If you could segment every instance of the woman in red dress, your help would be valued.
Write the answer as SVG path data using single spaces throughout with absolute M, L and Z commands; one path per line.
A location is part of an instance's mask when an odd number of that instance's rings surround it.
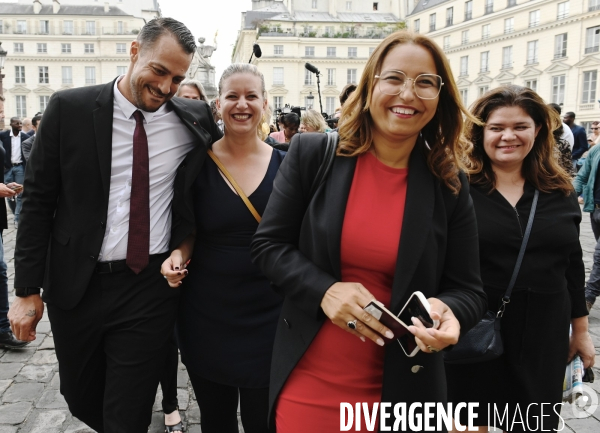
M 341 403 L 368 405 L 368 417 L 361 408 L 361 427 L 368 432 L 375 403 L 446 402 L 446 389 L 443 361 L 439 351 L 457 342 L 460 333 L 472 327 L 485 311 L 486 303 L 480 280 L 476 224 L 467 182 L 460 170 L 463 116 L 469 116 L 460 101 L 449 66 L 441 49 L 427 37 L 399 31 L 385 39 L 372 53 L 356 90 L 344 106 L 337 154 L 326 180 L 311 197 L 309 191 L 323 158 L 326 135 L 305 133 L 292 140 L 289 152 L 281 167 L 261 223 L 253 241 L 253 259 L 285 298 L 275 341 L 270 384 L 271 421 L 275 421 L 278 433 L 333 432 L 341 430 Z M 406 356 L 391 332 L 362 309 L 375 298 L 396 314 L 417 289 L 429 298 L 433 318 L 441 321 L 438 330 L 426 330 L 417 319 L 411 329 L 421 350 L 413 357 Z M 360 430 L 355 423 L 351 431 Z

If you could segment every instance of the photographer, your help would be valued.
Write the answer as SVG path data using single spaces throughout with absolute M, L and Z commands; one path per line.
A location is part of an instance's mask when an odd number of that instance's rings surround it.
M 291 139 L 298 131 L 300 124 L 300 118 L 297 114 L 292 112 L 284 115 L 280 118 L 283 124 L 283 130 L 281 131 L 271 133 L 270 136 L 276 140 L 281 143 L 289 143 Z

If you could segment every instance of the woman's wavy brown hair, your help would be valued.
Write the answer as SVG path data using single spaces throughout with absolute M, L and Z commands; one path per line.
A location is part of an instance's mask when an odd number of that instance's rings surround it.
M 421 139 L 425 141 L 430 149 L 427 153 L 428 166 L 432 173 L 456 194 L 460 191 L 459 171 L 463 166 L 464 154 L 468 145 L 462 134 L 463 124 L 463 116 L 475 122 L 461 102 L 450 67 L 443 52 L 434 41 L 422 35 L 403 30 L 394 33 L 385 38 L 374 51 L 368 60 L 356 90 L 349 97 L 343 107 L 339 128 L 340 142 L 337 154 L 343 156 L 356 156 L 368 151 L 373 143 L 372 128 L 373 124 L 369 108 L 377 74 L 381 73 L 380 69 L 386 56 L 394 47 L 404 44 L 415 44 L 427 50 L 433 58 L 437 72 L 442 77 L 443 85 L 438 98 L 438 106 L 434 116 L 421 132 Z
M 467 166 L 471 183 L 488 187 L 491 193 L 495 188 L 496 178 L 491 161 L 484 148 L 483 142 L 485 124 L 492 113 L 499 108 L 508 107 L 518 107 L 525 111 L 539 129 L 532 148 L 528 155 L 524 158 L 521 171 L 524 178 L 542 192 L 548 192 L 559 190 L 568 195 L 574 190 L 569 176 L 560 166 L 555 156 L 555 144 L 552 132 L 562 124 L 559 116 L 552 108 L 547 106 L 539 95 L 531 89 L 515 85 L 505 85 L 489 91 L 476 101 L 471 108 L 471 112 L 480 122 L 466 121 L 466 136 L 472 144 L 467 156 Z

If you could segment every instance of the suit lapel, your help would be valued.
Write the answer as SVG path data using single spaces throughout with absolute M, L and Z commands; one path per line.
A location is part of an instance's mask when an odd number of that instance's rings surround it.
M 411 154 L 409 166 L 408 182 L 407 191 L 400 242 L 392 289 L 391 311 L 398 313 L 401 307 L 400 303 L 403 299 L 422 255 L 429 235 L 433 216 L 435 198 L 434 179 L 427 165 L 422 145 L 418 143 Z
M 108 203 L 110 184 L 111 165 L 112 153 L 112 126 L 114 106 L 113 81 L 105 85 L 102 89 L 96 101 L 97 107 L 93 112 L 94 124 L 94 130 L 102 183 L 105 202 Z
M 327 211 L 327 242 L 331 266 L 336 278 L 341 281 L 341 235 L 348 198 L 355 170 L 357 157 L 336 157 L 329 175 L 330 179 L 326 184 L 326 200 L 325 200 Z

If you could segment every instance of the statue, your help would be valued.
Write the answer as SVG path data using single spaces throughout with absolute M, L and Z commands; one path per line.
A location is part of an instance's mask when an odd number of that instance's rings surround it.
M 198 39 L 199 45 L 196 50 L 196 54 L 193 59 L 188 72 L 188 76 L 199 80 L 203 85 L 210 99 L 216 97 L 217 91 L 215 84 L 215 67 L 209 62 L 212 55 L 217 48 L 217 31 L 214 38 L 214 45 L 204 45 L 205 37 L 199 37 Z
M 218 31 L 216 31 L 214 39 L 214 46 L 208 45 L 204 45 L 205 39 L 204 37 L 199 37 L 197 41 L 201 44 L 197 48 L 197 53 L 200 59 L 200 63 L 210 67 L 210 57 L 212 56 L 213 52 L 217 50 L 217 42 L 216 38 L 217 38 Z

